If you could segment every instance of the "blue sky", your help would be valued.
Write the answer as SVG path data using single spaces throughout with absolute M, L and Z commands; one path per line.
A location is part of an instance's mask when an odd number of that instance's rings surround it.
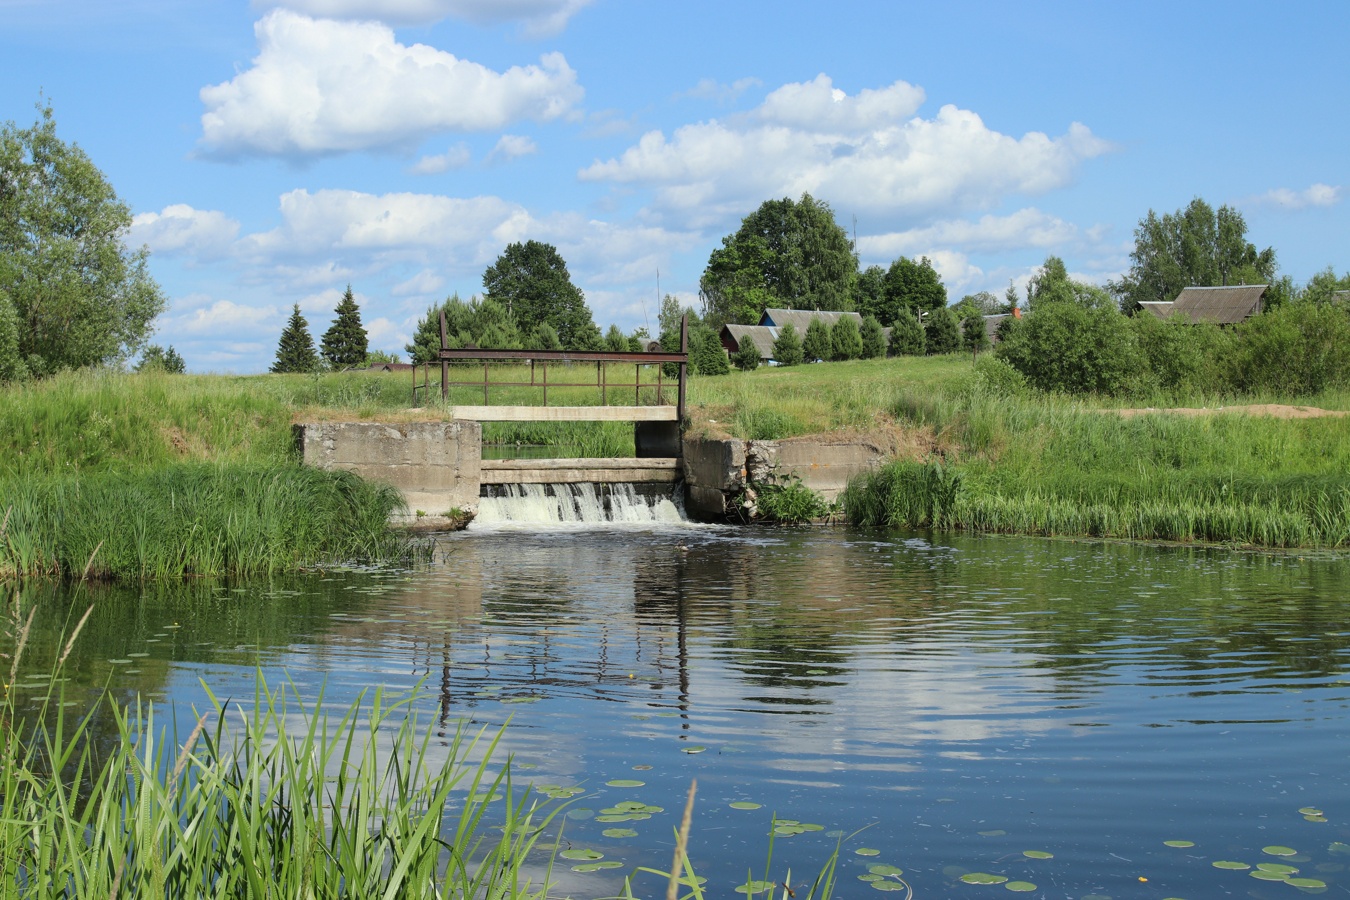
M 637 0 L 157 0 L 0 0 L 0 119 L 30 125 L 41 95 L 52 102 L 60 135 L 84 148 L 136 214 L 130 241 L 151 247 L 151 270 L 170 298 L 153 340 L 176 347 L 194 371 L 265 371 L 292 303 L 300 304 L 317 339 L 350 281 L 375 347 L 399 352 L 429 303 L 480 292 L 482 272 L 511 241 L 538 239 L 558 246 L 601 327 L 655 325 L 659 288 L 693 305 L 707 255 L 763 200 L 808 192 L 829 202 L 842 226 L 856 232 L 863 265 L 923 254 L 933 259 L 952 297 L 1024 283 L 1049 253 L 1061 256 L 1076 276 L 1099 283 L 1126 270 L 1134 226 L 1149 209 L 1170 213 L 1196 197 L 1242 210 L 1254 244 L 1276 248 L 1282 272 L 1300 283 L 1325 266 L 1350 270 L 1350 68 L 1344 63 L 1350 3 L 1149 3 L 645 2 Z

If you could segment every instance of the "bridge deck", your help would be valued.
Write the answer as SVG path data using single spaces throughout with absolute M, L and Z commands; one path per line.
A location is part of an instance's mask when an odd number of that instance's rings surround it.
M 672 483 L 682 476 L 682 459 L 676 458 L 606 458 L 483 460 L 480 464 L 480 484 L 504 484 L 600 482 L 607 483 L 642 482 Z
M 488 421 L 628 421 L 633 422 L 678 421 L 677 407 L 669 405 L 659 406 L 581 406 L 577 407 L 549 406 L 450 406 L 450 414 L 453 418 L 483 422 Z

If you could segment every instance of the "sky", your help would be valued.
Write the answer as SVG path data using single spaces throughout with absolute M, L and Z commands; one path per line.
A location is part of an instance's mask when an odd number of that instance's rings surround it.
M 600 327 L 655 328 L 660 296 L 669 293 L 695 308 L 707 256 L 764 200 L 808 194 L 827 202 L 855 242 L 862 266 L 929 256 L 954 302 L 967 293 L 1024 284 L 1049 254 L 1063 258 L 1074 277 L 1100 284 L 1127 271 L 1135 226 L 1151 210 L 1174 213 L 1196 197 L 1243 212 L 1253 244 L 1276 249 L 1281 273 L 1301 283 L 1327 266 L 1350 271 L 1350 69 L 1345 60 L 1350 2 L 924 3 L 582 0 L 0 0 L 0 119 L 26 128 L 50 102 L 60 138 L 81 146 L 134 214 L 128 245 L 149 247 L 151 272 L 169 299 L 151 341 L 176 348 L 192 372 L 265 372 L 293 303 L 299 305 L 317 342 L 350 283 L 374 348 L 399 353 L 430 304 L 482 293 L 482 273 L 510 243 L 534 239 L 557 246 Z

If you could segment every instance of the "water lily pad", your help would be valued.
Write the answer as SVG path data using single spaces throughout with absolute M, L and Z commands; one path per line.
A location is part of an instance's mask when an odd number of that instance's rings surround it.
M 1318 823 L 1325 823 L 1329 821 L 1325 816 L 1319 815 L 1306 815 L 1303 817 L 1306 821 Z
M 1318 879 L 1303 877 L 1291 878 L 1286 879 L 1285 883 L 1297 887 L 1302 888 L 1319 889 L 1326 888 L 1326 883 Z
M 981 831 L 977 833 L 981 836 L 988 837 L 1004 836 L 1008 833 L 1004 830 L 998 829 L 993 830 Z
M 1300 871 L 1295 867 L 1283 864 L 1269 863 L 1261 863 L 1257 865 L 1257 870 L 1268 872 L 1285 876 L 1296 874 Z
M 638 833 L 635 830 L 627 828 L 610 828 L 602 830 L 602 835 L 611 838 L 627 838 L 636 837 Z
M 748 801 L 734 801 L 729 804 L 730 808 L 740 810 L 753 810 L 762 808 L 761 804 Z
M 575 860 L 594 861 L 603 859 L 603 854 L 592 849 L 578 848 L 571 848 L 560 852 L 559 856 L 564 859 L 569 860 Z
M 594 810 L 587 808 L 574 808 L 566 812 L 566 817 L 571 820 L 582 821 L 590 819 L 595 816 Z
M 1303 807 L 1298 810 L 1299 813 L 1305 816 L 1323 816 L 1324 812 L 1318 808 L 1312 807 Z
M 962 876 L 960 880 L 965 883 L 972 884 L 993 885 L 1006 883 L 1009 879 L 1005 876 L 979 872 L 973 872 Z
M 1278 845 L 1272 845 L 1263 848 L 1262 852 L 1271 855 L 1279 857 L 1289 857 L 1297 855 L 1298 851 L 1292 848 Z
M 586 873 L 622 867 L 623 863 L 616 861 L 601 861 L 581 864 L 571 867 L 571 870 L 580 873 Z
M 858 880 L 865 882 L 875 882 L 883 880 L 883 876 L 868 873 L 857 876 Z
M 857 855 L 866 857 L 870 857 L 879 855 L 880 851 L 873 848 L 858 848 L 853 852 Z
M 606 786 L 621 788 L 629 788 L 646 786 L 644 781 L 632 779 L 616 779 L 605 782 Z
M 701 745 L 694 745 L 682 748 L 682 752 L 689 754 L 695 754 L 705 752 L 707 748 Z
M 1250 877 L 1265 881 L 1284 882 L 1288 877 L 1287 875 L 1270 872 L 1258 869 L 1254 870 L 1249 873 Z
M 1212 863 L 1212 867 L 1228 870 L 1246 870 L 1251 868 L 1250 864 L 1234 861 L 1220 860 Z
M 899 876 L 904 873 L 901 869 L 892 865 L 884 864 L 869 865 L 869 872 L 873 874 L 884 876 Z
M 880 881 L 872 882 L 870 886 L 875 890 L 884 891 L 895 891 L 908 890 L 908 886 L 902 882 L 881 880 Z
M 773 890 L 776 885 L 772 882 L 753 880 L 737 887 L 733 890 L 737 893 L 750 895 L 769 892 Z
M 1049 859 L 1053 858 L 1053 854 L 1049 852 L 1036 850 L 1029 850 L 1027 851 L 1022 851 L 1024 856 L 1031 859 Z
M 639 764 L 632 767 L 634 771 L 644 771 L 651 770 L 654 766 L 643 764 Z
M 1333 854 L 1350 854 L 1350 845 L 1343 842 L 1336 841 L 1329 844 L 1328 851 Z
M 1188 848 L 1196 846 L 1194 842 L 1186 840 L 1169 840 L 1163 842 L 1165 846 L 1176 848 Z
M 1015 892 L 1028 892 L 1035 891 L 1038 887 L 1033 883 L 1022 881 L 1012 881 L 1004 885 L 1007 890 Z

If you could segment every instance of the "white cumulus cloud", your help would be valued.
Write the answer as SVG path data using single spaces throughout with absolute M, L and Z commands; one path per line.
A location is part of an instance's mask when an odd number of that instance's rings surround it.
M 255 6 L 266 7 L 282 6 L 317 17 L 382 21 L 394 24 L 430 24 L 449 17 L 484 25 L 518 21 L 531 37 L 555 34 L 564 28 L 572 16 L 590 4 L 593 0 L 255 0 Z
M 155 253 L 192 255 L 207 258 L 216 257 L 224 254 L 239 232 L 240 223 L 222 212 L 211 210 L 198 210 L 186 204 L 173 204 L 158 212 L 138 213 L 133 217 L 130 238 L 133 245 L 146 245 Z
M 1267 192 L 1254 199 L 1260 203 L 1292 210 L 1296 210 L 1311 207 L 1329 207 L 1335 205 L 1343 198 L 1343 186 L 1335 186 L 1322 183 L 1316 183 L 1298 192 L 1287 188 L 1278 188 Z
M 881 89 L 846 95 L 823 75 L 810 82 L 786 85 L 772 92 L 760 107 L 742 115 L 683 126 L 670 135 L 652 130 L 617 158 L 596 162 L 578 173 L 583 180 L 648 186 L 656 189 L 656 209 L 705 225 L 742 216 L 765 198 L 810 193 L 830 201 L 835 208 L 870 212 L 892 221 L 916 221 L 940 211 L 994 206 L 1010 194 L 1041 194 L 1070 183 L 1081 162 L 1107 152 L 1112 146 L 1077 122 L 1058 138 L 1032 131 L 1018 138 L 989 129 L 977 113 L 946 104 L 931 119 L 913 115 L 923 101 L 923 90 L 902 81 Z
M 545 54 L 538 65 L 516 66 L 501 73 L 425 44 L 400 44 L 390 28 L 378 23 L 315 19 L 286 10 L 272 10 L 254 25 L 260 51 L 249 68 L 228 81 L 201 88 L 203 147 L 219 156 L 272 155 L 298 157 L 411 146 L 428 135 L 446 131 L 491 131 L 524 119 L 547 121 L 568 113 L 584 94 L 562 54 Z
M 859 237 L 859 252 L 866 258 L 892 259 L 901 255 L 909 256 L 942 248 L 958 247 L 965 251 L 996 252 L 1029 248 L 1060 248 L 1079 239 L 1080 233 L 1076 225 L 1034 208 L 1026 208 L 1005 216 L 985 215 L 976 220 L 943 220 L 924 227 L 895 232 Z
M 517 158 L 537 152 L 538 147 L 532 139 L 523 135 L 506 134 L 501 136 L 490 155 L 494 158 L 508 160 Z
M 472 157 L 471 152 L 467 145 L 462 143 L 450 148 L 445 154 L 424 156 L 408 169 L 411 174 L 424 175 L 439 174 L 468 165 Z

